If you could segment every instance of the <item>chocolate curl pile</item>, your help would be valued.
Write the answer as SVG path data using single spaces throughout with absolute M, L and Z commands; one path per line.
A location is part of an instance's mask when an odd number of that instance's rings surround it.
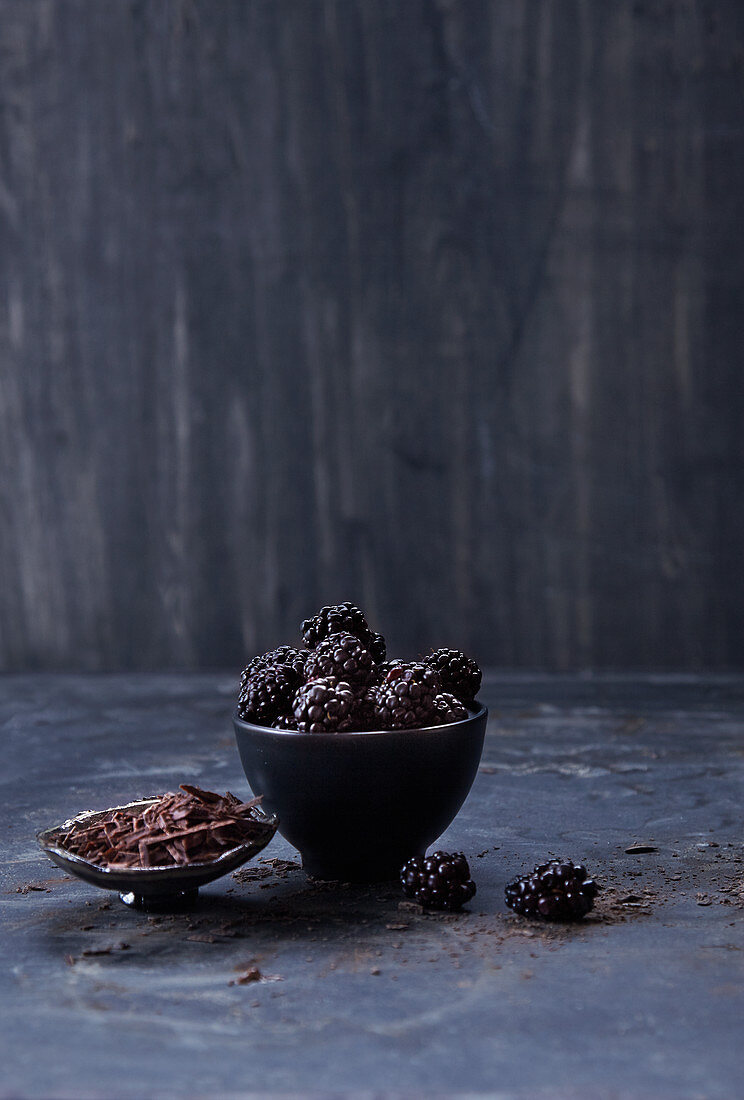
M 128 808 L 110 810 L 93 821 L 77 823 L 67 830 L 59 830 L 52 840 L 58 847 L 98 866 L 120 869 L 181 866 L 211 862 L 225 852 L 260 836 L 267 826 L 251 813 L 260 802 L 260 796 L 244 803 L 228 791 L 224 796 L 183 783 L 179 792 L 166 793 L 144 809 Z

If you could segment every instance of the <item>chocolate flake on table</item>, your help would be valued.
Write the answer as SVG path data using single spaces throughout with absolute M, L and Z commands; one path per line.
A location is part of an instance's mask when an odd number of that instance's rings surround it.
M 236 978 L 228 982 L 229 985 L 243 985 L 262 980 L 262 974 L 258 967 L 254 966 L 249 966 L 242 971 Z
M 115 869 L 131 869 L 204 864 L 260 835 L 266 826 L 253 816 L 253 810 L 261 801 L 260 796 L 244 803 L 230 792 L 222 795 L 183 783 L 179 792 L 167 792 L 143 809 L 131 807 L 113 809 L 88 822 L 77 822 L 67 829 L 58 829 L 51 842 L 68 853 L 76 855 L 95 865 Z
M 99 956 L 108 955 L 115 951 L 124 951 L 129 950 L 131 945 L 127 942 L 122 941 L 117 943 L 99 947 L 93 947 L 87 948 L 82 951 L 82 956 L 88 957 L 93 956 Z

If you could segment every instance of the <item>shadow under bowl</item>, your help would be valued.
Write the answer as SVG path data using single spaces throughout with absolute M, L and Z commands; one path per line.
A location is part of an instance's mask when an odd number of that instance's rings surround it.
M 145 809 L 159 799 L 149 798 L 134 801 L 122 806 L 100 811 L 84 811 L 60 825 L 49 828 L 37 834 L 37 840 L 42 850 L 60 868 L 90 884 L 106 889 L 118 891 L 123 902 L 135 908 L 152 909 L 169 909 L 195 899 L 200 887 L 238 868 L 263 850 L 277 832 L 278 819 L 255 806 L 251 813 L 257 827 L 256 835 L 241 845 L 221 853 L 219 857 L 203 863 L 143 868 L 114 868 L 95 864 L 78 855 L 65 850 L 57 842 L 60 831 L 69 829 L 78 824 L 90 824 L 113 810 Z
M 263 806 L 280 817 L 279 833 L 301 852 L 304 869 L 316 878 L 362 882 L 380 881 L 396 877 L 406 859 L 424 853 L 454 819 L 470 791 L 481 757 L 487 721 L 487 708 L 473 709 L 466 719 L 446 725 L 417 729 L 355 733 L 306 734 L 254 725 L 234 715 L 233 722 L 243 769 L 253 794 L 263 795 Z

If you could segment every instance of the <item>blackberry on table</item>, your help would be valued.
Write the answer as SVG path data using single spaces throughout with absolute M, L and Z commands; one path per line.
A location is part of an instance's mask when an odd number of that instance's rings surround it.
M 371 652 L 358 637 L 348 633 L 335 633 L 319 642 L 315 650 L 309 654 L 305 667 L 305 677 L 307 681 L 329 677 L 343 681 L 353 686 L 364 687 L 373 680 L 375 673 L 375 664 Z
M 237 712 L 242 719 L 262 725 L 268 725 L 282 713 L 288 711 L 297 687 L 297 678 L 291 669 L 280 666 L 256 668 L 241 685 L 238 698 Z
M 587 874 L 586 868 L 569 860 L 552 859 L 544 864 L 536 866 L 530 875 L 521 876 L 505 888 L 505 903 L 520 915 L 557 921 L 568 921 L 580 919 L 592 909 L 599 887 Z
M 433 704 L 435 696 L 441 691 L 441 681 L 436 671 L 427 665 L 415 662 L 409 663 L 400 662 L 388 671 L 382 682 L 374 689 L 376 714 L 380 729 L 401 729 L 422 727 L 438 723 L 438 716 Z
M 423 658 L 424 663 L 437 670 L 440 674 L 444 691 L 452 694 L 463 703 L 472 703 L 480 689 L 482 678 L 481 670 L 475 661 L 459 650 L 444 648 L 440 648 Z
M 462 852 L 448 853 L 439 851 L 428 856 L 411 858 L 404 865 L 401 871 L 401 882 L 405 895 L 413 898 L 425 907 L 453 911 L 459 909 L 476 894 L 476 885 L 470 878 L 470 869 L 465 856 Z
M 324 606 L 315 616 L 303 621 L 301 628 L 303 641 L 308 648 L 313 649 L 324 639 L 330 635 L 343 632 L 352 634 L 365 642 L 369 642 L 373 635 L 365 616 L 359 607 L 348 601 L 337 605 Z
M 351 687 L 347 682 L 328 677 L 321 677 L 302 686 L 295 694 L 292 707 L 298 730 L 307 733 L 344 732 L 352 729 L 355 697 Z
M 468 712 L 465 706 L 453 695 L 446 692 L 441 692 L 433 699 L 433 706 L 438 716 L 438 719 L 441 724 L 446 724 L 462 720 L 468 716 Z

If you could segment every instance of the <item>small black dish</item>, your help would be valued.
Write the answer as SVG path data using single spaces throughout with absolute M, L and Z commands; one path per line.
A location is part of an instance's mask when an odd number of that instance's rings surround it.
M 255 806 L 252 813 L 256 822 L 262 826 L 257 836 L 246 843 L 225 852 L 215 859 L 206 863 L 143 868 L 119 869 L 96 865 L 75 854 L 66 851 L 55 843 L 55 837 L 61 830 L 70 828 L 77 824 L 93 821 L 112 810 L 84 811 L 60 825 L 49 828 L 37 834 L 37 840 L 41 848 L 52 861 L 67 872 L 91 884 L 105 889 L 116 890 L 124 903 L 135 908 L 146 909 L 170 909 L 182 907 L 195 900 L 200 887 L 236 869 L 262 851 L 274 836 L 278 826 L 278 819 Z M 152 798 L 134 801 L 111 809 L 123 810 L 134 809 L 143 810 L 159 799 Z
M 470 790 L 480 762 L 487 721 L 487 709 L 480 706 L 459 722 L 417 729 L 355 733 L 308 734 L 253 725 L 234 715 L 233 722 L 243 768 L 253 793 L 263 795 L 263 806 L 281 817 L 280 833 L 301 852 L 304 869 L 316 878 L 363 882 L 395 878 L 407 858 L 424 853 L 456 816 Z

